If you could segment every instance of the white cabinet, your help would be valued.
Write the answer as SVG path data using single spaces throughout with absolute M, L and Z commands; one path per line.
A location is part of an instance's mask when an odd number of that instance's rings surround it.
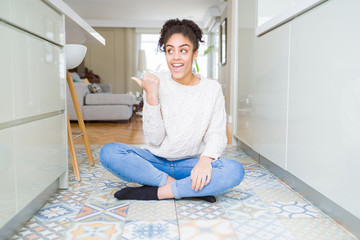
M 9 28 L 8 33 L 11 37 L 12 41 L 10 46 L 11 52 L 10 58 L 12 62 L 13 74 L 14 101 L 15 119 L 23 118 L 61 110 L 64 109 L 65 97 L 64 91 L 66 81 L 64 71 L 65 71 L 64 62 L 60 62 L 64 59 L 64 54 L 62 48 L 53 44 L 13 28 Z
M 326 197 L 320 200 L 331 207 L 337 205 L 360 219 L 360 205 L 358 200 L 360 196 L 360 176 L 358 172 L 360 168 L 360 31 L 358 25 L 360 21 L 360 0 L 329 0 L 285 24 L 251 41 L 251 32 L 255 32 L 253 28 L 239 29 L 239 56 L 238 69 L 239 73 L 238 108 L 239 112 L 236 132 L 241 139 L 260 155 L 284 169 L 293 181 L 299 183 L 292 175 Z M 246 9 L 255 14 L 255 5 Z M 239 12 L 244 10 L 244 4 L 239 6 Z
M 40 0 L 19 0 L 15 1 L 5 0 L 0 2 L 0 69 L 1 73 L 0 104 L 1 113 L 0 118 L 0 238 L 2 238 L 2 228 L 11 220 L 12 226 L 20 218 L 12 218 L 17 214 L 26 214 L 21 217 L 26 217 L 35 210 L 31 202 L 35 199 L 40 199 L 44 190 L 51 186 L 55 186 L 57 179 L 67 171 L 67 146 L 65 104 L 66 85 L 65 72 L 65 59 L 63 47 L 64 41 L 64 17 Z
M 1 82 L 0 93 L 0 102 L 1 106 L 0 123 L 7 122 L 13 120 L 14 111 L 12 93 L 13 85 L 12 76 L 12 72 L 8 70 L 11 69 L 11 61 L 9 61 L 11 54 L 11 50 L 10 48 L 12 39 L 10 38 L 8 27 L 4 23 L 0 21 L 0 34 L 1 38 L 0 43 L 0 54 L 1 52 L 0 61 Z
M 18 126 L 14 128 L 14 139 L 16 167 L 16 174 L 18 209 L 22 209 L 24 207 L 51 183 L 55 181 L 60 175 L 66 171 L 66 165 L 64 164 L 67 160 L 66 149 L 66 124 L 65 113 L 58 115 Z
M 16 213 L 16 206 L 17 202 L 16 195 L 16 191 L 15 158 L 15 148 L 14 143 L 13 128 L 7 128 L 9 129 L 0 130 L 0 228 L 5 224 L 7 220 L 14 216 Z
M 289 43 L 290 25 L 286 24 L 263 36 L 255 39 L 255 64 L 254 79 L 256 86 L 254 89 L 252 104 L 253 108 L 253 149 L 265 157 L 272 160 L 276 164 L 282 168 L 286 168 L 286 146 L 287 112 L 288 71 L 289 53 Z
M 360 74 L 360 30 L 357 26 L 360 21 L 360 16 L 358 12 L 360 4 L 358 0 L 341 0 L 336 1 L 329 1 L 293 21 L 291 33 L 290 83 L 288 171 L 356 216 L 360 218 L 360 205 L 358 200 L 360 196 L 360 176 L 357 172 L 360 168 Z
M 65 45 L 65 39 L 64 24 L 63 15 L 55 11 L 49 6 L 43 2 L 39 0 L 0 0 L 0 18 L 20 28 L 60 45 Z

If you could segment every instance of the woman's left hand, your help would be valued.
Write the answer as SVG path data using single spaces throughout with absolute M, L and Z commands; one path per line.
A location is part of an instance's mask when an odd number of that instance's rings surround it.
M 191 172 L 191 176 L 190 177 L 192 181 L 192 187 L 195 191 L 202 190 L 204 186 L 208 184 L 210 182 L 211 178 L 212 170 L 212 166 L 211 164 L 213 159 L 209 157 L 205 156 L 201 156 L 198 162 L 194 167 Z

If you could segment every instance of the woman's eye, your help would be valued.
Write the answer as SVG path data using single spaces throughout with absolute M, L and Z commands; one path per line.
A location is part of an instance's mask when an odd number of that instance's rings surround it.
M 183 49 L 180 51 L 183 53 L 187 53 L 187 50 Z
M 174 50 L 171 49 L 167 50 L 167 53 L 173 53 L 173 51 Z

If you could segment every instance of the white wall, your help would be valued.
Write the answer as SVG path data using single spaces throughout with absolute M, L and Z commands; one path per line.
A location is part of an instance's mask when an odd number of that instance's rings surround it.
M 360 31 L 359 25 L 360 15 L 356 13 L 360 7 L 359 0 L 330 0 L 291 21 L 260 37 L 253 37 L 255 24 L 246 25 L 239 19 L 239 35 L 238 114 L 236 134 L 258 153 L 294 175 L 360 219 L 360 205 L 357 200 L 360 196 L 360 175 L 358 171 L 360 167 Z M 249 0 L 240 0 L 239 11 L 251 12 L 255 15 L 255 4 L 249 4 Z

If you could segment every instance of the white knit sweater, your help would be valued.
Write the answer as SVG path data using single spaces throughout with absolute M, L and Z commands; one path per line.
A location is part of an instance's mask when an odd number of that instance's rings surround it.
M 213 80 L 209 80 L 202 76 L 200 82 L 194 86 L 183 85 L 173 80 L 169 71 L 155 74 L 160 78 L 159 96 L 159 105 L 153 106 L 146 103 L 146 97 L 144 94 L 143 127 L 148 144 L 144 147 L 157 156 L 165 158 L 170 161 L 183 159 L 203 155 L 217 159 L 221 154 L 227 144 L 226 129 L 226 115 L 224 103 L 224 98 L 220 84 Z

